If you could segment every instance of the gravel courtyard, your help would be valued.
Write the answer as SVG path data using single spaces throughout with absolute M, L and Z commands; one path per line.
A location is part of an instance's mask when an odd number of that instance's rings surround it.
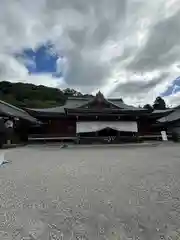
M 180 146 L 176 145 L 166 146 L 135 148 L 115 148 L 111 147 L 103 148 L 61 149 L 57 147 L 34 146 L 5 150 L 5 159 L 12 161 L 0 167 L 0 240 L 35 240 L 60 240 L 91 239 L 114 240 L 139 239 L 148 240 L 171 239 L 175 240 L 180 239 Z

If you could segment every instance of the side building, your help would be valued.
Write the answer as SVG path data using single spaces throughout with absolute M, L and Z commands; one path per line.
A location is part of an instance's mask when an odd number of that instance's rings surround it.
M 176 106 L 178 107 L 175 107 L 171 113 L 166 116 L 162 117 L 163 118 L 158 119 L 158 121 L 157 125 L 161 127 L 164 127 L 168 133 L 169 135 L 173 135 L 171 134 L 174 133 L 180 136 L 180 106 Z
M 30 126 L 34 125 L 34 126 L 39 124 L 38 120 L 29 114 L 25 111 L 12 105 L 0 100 L 0 148 L 4 144 L 9 142 L 10 143 L 28 142 L 28 134 L 30 127 Z
M 170 110 L 166 111 L 154 111 L 127 105 L 120 99 L 106 99 L 100 91 L 93 97 L 72 97 L 67 100 L 64 106 L 42 109 L 33 109 L 27 108 L 26 111 L 35 118 L 42 122 L 41 126 L 37 127 L 32 127 L 30 131 L 30 139 L 45 139 L 54 140 L 52 139 L 70 140 L 82 143 L 89 142 L 87 143 L 98 142 L 122 142 L 137 141 L 141 135 L 142 136 L 152 133 L 152 131 L 156 131 L 160 132 L 161 128 L 152 126 L 160 118 L 170 113 Z

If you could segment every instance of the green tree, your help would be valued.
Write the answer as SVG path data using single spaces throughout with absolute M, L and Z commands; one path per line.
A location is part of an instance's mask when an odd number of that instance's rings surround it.
M 162 97 L 157 97 L 155 101 L 154 100 L 153 108 L 156 110 L 162 110 L 166 109 L 166 104 L 164 100 L 165 99 L 160 98 Z
M 68 88 L 64 90 L 63 91 L 64 95 L 68 97 L 77 96 L 83 96 L 83 94 L 73 89 Z
M 22 83 L 12 83 L 4 81 L 0 83 L 0 99 L 19 107 L 26 107 L 43 108 L 54 107 L 52 106 L 62 105 L 65 103 L 66 97 L 62 91 L 60 89 L 47 87 L 43 86 L 42 85 L 38 86 L 32 84 Z
M 146 104 L 142 107 L 145 109 L 152 111 L 153 109 L 153 108 L 150 104 Z

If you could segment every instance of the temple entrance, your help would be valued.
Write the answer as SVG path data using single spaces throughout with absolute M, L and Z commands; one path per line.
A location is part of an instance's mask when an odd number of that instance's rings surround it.
M 111 128 L 106 128 L 101 130 L 100 129 L 97 133 L 96 131 L 96 136 L 100 138 L 101 139 L 103 139 L 103 142 L 108 143 L 114 143 L 118 141 L 119 133 L 119 131 Z
M 88 143 L 86 144 L 93 143 L 103 143 L 107 144 L 120 143 L 134 142 L 137 141 L 137 137 L 136 133 L 132 132 L 128 132 L 120 131 L 110 128 L 105 128 L 100 130 L 91 132 L 82 132 L 78 134 L 79 138 L 79 143 Z
M 115 136 L 115 137 L 119 135 L 119 131 L 109 128 L 104 128 L 106 129 L 103 129 L 97 132 L 98 136 L 102 137 L 105 136 L 103 137 L 111 136 Z

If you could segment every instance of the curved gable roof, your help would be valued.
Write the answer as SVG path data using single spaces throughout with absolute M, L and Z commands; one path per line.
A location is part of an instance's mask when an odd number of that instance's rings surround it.
M 31 122 L 37 122 L 37 119 L 28 114 L 27 112 L 22 109 L 19 108 L 15 106 L 1 100 L 0 101 L 0 109 L 1 113 L 6 115 L 20 118 L 24 119 Z
M 41 109 L 27 108 L 27 110 L 44 113 L 65 113 L 65 109 L 71 109 L 82 108 L 80 109 L 86 108 L 89 104 L 89 110 L 91 106 L 91 104 L 98 102 L 99 100 L 107 104 L 114 106 L 112 107 L 120 110 L 124 110 L 141 111 L 148 111 L 145 109 L 136 107 L 125 104 L 122 100 L 123 99 L 107 99 L 100 93 L 99 92 L 96 96 L 92 97 L 71 97 L 67 99 L 66 103 L 62 106 L 57 106 L 57 107 Z

